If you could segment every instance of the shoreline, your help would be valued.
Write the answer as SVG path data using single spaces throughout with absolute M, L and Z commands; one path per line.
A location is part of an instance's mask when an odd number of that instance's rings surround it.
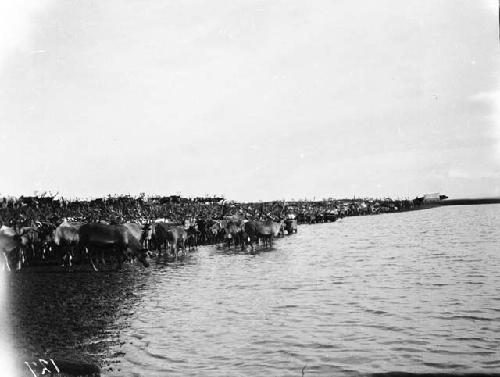
M 473 205 L 494 204 L 500 204 L 500 198 L 463 198 L 459 199 L 445 199 L 438 204 L 443 205 Z

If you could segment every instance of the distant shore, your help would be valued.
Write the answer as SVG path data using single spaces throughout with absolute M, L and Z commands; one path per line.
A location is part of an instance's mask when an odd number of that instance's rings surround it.
M 446 199 L 431 205 L 439 206 L 448 205 L 471 205 L 494 204 L 500 204 L 500 198 L 496 197 L 498 198 L 472 198 L 450 199 Z

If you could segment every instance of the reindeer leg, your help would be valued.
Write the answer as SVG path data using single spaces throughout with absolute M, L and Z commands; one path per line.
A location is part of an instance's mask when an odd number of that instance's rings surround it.
M 16 270 L 21 270 L 22 268 L 23 263 L 24 265 L 25 259 L 24 251 L 21 247 L 19 250 L 18 256 L 19 255 L 17 263 Z
M 92 258 L 92 254 L 87 247 L 86 249 L 85 249 L 88 256 L 89 261 L 95 272 L 99 271 L 98 270 L 94 263 Z
M 95 272 L 98 272 L 98 270 L 93 261 L 91 257 L 89 257 L 89 260 L 91 265 Z
M 104 265 L 106 264 L 106 261 L 104 257 L 104 252 L 102 249 L 100 253 L 101 264 Z
M 71 267 L 72 267 L 72 263 L 73 255 L 74 254 L 73 249 L 75 247 L 71 246 L 70 246 L 69 250 L 68 261 L 68 266 Z
M 123 251 L 118 250 L 117 257 L 118 255 L 117 262 L 116 271 L 117 271 L 121 270 L 124 257 L 126 258 L 127 249 L 126 249 Z
M 11 270 L 7 256 L 5 252 L 3 252 L 4 258 L 5 258 L 5 262 L 7 267 L 7 271 L 9 271 L 10 273 Z

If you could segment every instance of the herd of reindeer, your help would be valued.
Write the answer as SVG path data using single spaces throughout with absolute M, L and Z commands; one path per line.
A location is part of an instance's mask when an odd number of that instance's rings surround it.
M 103 222 L 85 223 L 66 219 L 57 226 L 39 221 L 33 226 L 16 229 L 4 226 L 0 230 L 0 245 L 2 270 L 19 270 L 28 266 L 51 265 L 61 265 L 67 267 L 75 265 L 90 265 L 93 270 L 112 268 L 120 269 L 123 263 L 137 260 L 148 268 L 148 257 L 159 256 L 175 259 L 182 257 L 199 245 L 214 244 L 254 251 L 256 245 L 271 247 L 274 239 L 289 234 L 297 233 L 298 225 L 297 219 L 292 216 L 286 219 L 248 220 L 235 216 L 227 216 L 220 220 L 199 220 L 192 222 L 187 220 L 182 224 L 170 222 L 166 219 L 144 222 L 130 222 L 119 224 Z

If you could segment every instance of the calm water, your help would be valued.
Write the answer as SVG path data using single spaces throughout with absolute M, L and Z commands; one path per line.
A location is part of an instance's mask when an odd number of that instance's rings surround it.
M 303 367 L 306 376 L 391 371 L 500 372 L 500 205 L 448 207 L 398 214 L 346 218 L 335 223 L 300 226 L 298 234 L 277 241 L 272 250 L 261 250 L 254 255 L 201 246 L 188 260 L 176 264 L 154 263 L 148 270 L 133 265 L 120 273 L 16 274 L 10 289 L 29 291 L 29 296 L 12 300 L 12 327 L 23 353 L 39 353 L 97 361 L 103 366 L 104 375 L 115 376 L 214 376 L 300 376 Z M 37 319 L 24 313 L 33 302 L 44 299 L 37 309 Z

